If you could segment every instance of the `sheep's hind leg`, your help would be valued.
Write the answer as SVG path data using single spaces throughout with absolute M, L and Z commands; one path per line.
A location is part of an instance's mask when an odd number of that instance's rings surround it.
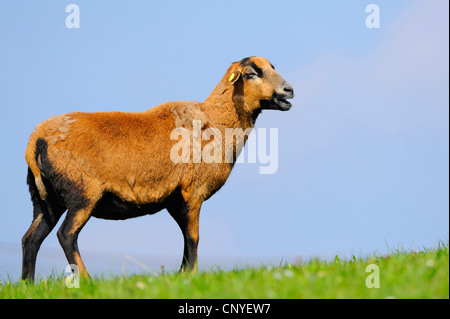
M 89 205 L 86 207 L 81 209 L 75 210 L 71 210 L 70 208 L 57 234 L 60 243 L 63 249 L 69 264 L 75 265 L 78 267 L 79 273 L 81 277 L 90 277 L 81 258 L 78 248 L 77 240 L 80 232 L 83 227 L 89 219 L 92 213 L 93 205 Z
M 34 218 L 32 223 L 28 230 L 22 238 L 22 248 L 23 252 L 22 265 L 22 279 L 25 280 L 34 281 L 36 260 L 38 252 L 43 241 L 56 225 L 65 208 L 58 206 L 39 200 L 39 203 L 35 204 L 34 209 Z
M 22 265 L 22 280 L 34 281 L 36 260 L 38 252 L 43 241 L 56 225 L 61 216 L 64 212 L 66 208 L 55 201 L 53 193 L 49 193 L 46 201 L 42 200 L 37 189 L 33 175 L 29 169 L 27 180 L 33 204 L 33 222 L 25 234 L 22 239 L 22 248 L 23 252 Z

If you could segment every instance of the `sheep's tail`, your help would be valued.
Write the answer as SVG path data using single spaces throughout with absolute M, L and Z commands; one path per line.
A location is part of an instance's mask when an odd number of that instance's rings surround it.
M 41 161 L 42 145 L 39 141 L 45 141 L 41 138 L 38 138 L 36 131 L 31 134 L 31 136 L 26 150 L 25 157 L 27 163 L 30 170 L 34 177 L 35 184 L 41 198 L 41 199 L 45 201 L 47 197 L 47 191 L 43 182 L 41 173 L 42 165 Z

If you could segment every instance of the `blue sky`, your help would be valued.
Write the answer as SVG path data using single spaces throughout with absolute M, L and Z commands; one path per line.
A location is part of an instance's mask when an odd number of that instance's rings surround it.
M 142 111 L 166 101 L 206 99 L 232 62 L 247 56 L 263 56 L 270 60 L 280 74 L 294 86 L 296 95 L 290 112 L 265 111 L 258 119 L 257 128 L 278 128 L 278 171 L 272 175 L 260 175 L 258 164 L 237 164 L 225 186 L 203 205 L 200 223 L 199 261 L 238 257 L 251 263 L 260 258 L 285 259 L 361 255 L 387 251 L 386 243 L 391 247 L 405 246 L 414 249 L 433 246 L 438 240 L 448 240 L 449 218 L 449 84 L 448 1 L 340 1 L 172 1 L 166 2 L 134 1 L 1 1 L 0 6 L 0 104 L 2 119 L 0 129 L 2 149 L 0 177 L 0 243 L 9 247 L 7 252 L 0 250 L 0 273 L 14 273 L 20 266 L 20 239 L 31 223 L 32 209 L 27 188 L 24 154 L 29 136 L 37 124 L 50 116 L 75 111 Z M 182 253 L 182 237 L 177 225 L 165 211 L 156 215 L 120 222 L 91 219 L 79 236 L 81 256 L 109 252 L 119 255 L 176 256 L 176 269 Z M 380 29 L 367 29 L 365 8 L 370 2 L 380 6 Z M 72 2 L 80 7 L 80 29 L 67 29 L 65 6 Z M 57 226 L 44 243 L 43 249 L 55 249 L 63 265 L 65 261 L 56 237 Z M 38 256 L 38 272 L 51 273 L 51 266 L 44 266 L 47 256 Z M 84 259 L 89 271 L 89 258 Z

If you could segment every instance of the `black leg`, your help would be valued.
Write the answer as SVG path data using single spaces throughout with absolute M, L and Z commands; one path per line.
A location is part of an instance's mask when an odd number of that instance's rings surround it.
M 77 241 L 79 233 L 83 227 L 89 219 L 91 215 L 92 210 L 92 206 L 88 206 L 88 207 L 75 211 L 68 210 L 66 217 L 58 231 L 57 235 L 60 243 L 63 249 L 69 264 L 73 264 L 77 266 L 82 277 L 89 277 L 79 252 L 78 247 Z
M 34 204 L 34 218 L 30 227 L 22 239 L 22 248 L 23 252 L 22 267 L 22 279 L 25 280 L 34 281 L 36 260 L 38 252 L 43 241 L 55 226 L 66 208 L 52 203 L 48 201 L 44 201 L 39 198 Z
M 172 217 L 173 217 L 179 226 L 182 232 L 184 240 L 184 249 L 182 262 L 180 270 L 184 272 L 189 271 L 195 271 L 197 267 L 197 250 L 199 239 L 199 216 L 201 204 L 202 203 L 195 205 L 182 202 L 167 208 Z

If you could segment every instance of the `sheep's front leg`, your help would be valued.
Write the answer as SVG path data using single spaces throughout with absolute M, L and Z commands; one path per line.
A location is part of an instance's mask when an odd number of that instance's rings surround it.
M 168 210 L 179 226 L 182 232 L 184 240 L 184 249 L 183 258 L 180 270 L 184 272 L 189 271 L 195 271 L 197 267 L 197 250 L 199 239 L 199 216 L 201 204 L 188 203 L 184 202 L 183 203 L 174 207 L 168 208 Z

